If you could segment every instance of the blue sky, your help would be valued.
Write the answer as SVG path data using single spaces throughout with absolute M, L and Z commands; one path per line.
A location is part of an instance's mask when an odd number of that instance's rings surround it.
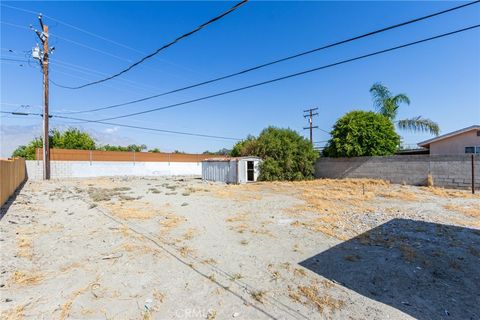
M 302 110 L 318 106 L 319 116 L 313 121 L 322 129 L 329 131 L 337 118 L 353 109 L 374 110 L 368 88 L 377 80 L 388 86 L 393 93 L 406 93 L 412 101 L 411 105 L 400 108 L 399 119 L 420 115 L 438 122 L 443 133 L 480 123 L 480 33 L 477 29 L 461 34 L 257 88 L 171 109 L 116 121 L 125 124 L 242 138 L 249 134 L 257 134 L 267 126 L 289 127 L 307 136 Z M 50 85 L 50 110 L 52 114 L 118 103 L 195 83 L 410 19 L 458 5 L 463 2 L 412 1 L 402 2 L 377 1 L 373 2 L 318 2 L 250 2 L 225 18 L 162 52 L 154 58 L 115 80 L 80 90 L 63 89 Z M 50 77 L 54 82 L 69 85 L 79 85 L 117 71 L 139 58 L 232 6 L 233 2 L 11 2 L 2 0 L 2 4 L 42 13 L 64 23 L 45 18 L 51 32 L 50 43 L 57 49 L 51 57 Z M 448 14 L 364 39 L 220 82 L 152 100 L 111 110 L 76 116 L 92 119 L 98 119 L 196 98 L 364 54 L 480 23 L 480 5 L 477 4 Z M 100 143 L 120 144 L 141 143 L 167 151 L 199 152 L 233 146 L 233 141 L 180 136 L 95 124 L 70 123 L 65 120 L 52 119 L 51 127 L 76 126 L 91 132 Z M 1 64 L 1 110 L 15 110 L 20 105 L 32 105 L 26 111 L 38 112 L 42 103 L 42 77 L 35 63 L 21 63 L 3 60 Z M 39 41 L 27 26 L 38 24 L 34 14 L 1 6 L 1 58 L 25 59 L 25 53 Z M 2 116 L 1 121 L 1 156 L 9 156 L 13 148 L 28 141 L 41 132 L 41 117 Z M 400 132 L 406 144 L 411 144 L 427 139 L 429 135 Z M 115 44 L 70 27 L 64 22 L 123 45 Z M 328 140 L 328 133 L 316 130 L 315 141 Z M 13 27 L 9 23 L 28 28 Z

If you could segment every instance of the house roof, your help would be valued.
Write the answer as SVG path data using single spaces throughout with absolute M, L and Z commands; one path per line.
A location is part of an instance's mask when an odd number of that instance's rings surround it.
M 430 144 L 439 141 L 467 132 L 474 130 L 476 131 L 480 130 L 480 125 L 474 125 L 455 131 L 430 139 L 423 141 L 418 143 L 418 146 L 428 148 Z

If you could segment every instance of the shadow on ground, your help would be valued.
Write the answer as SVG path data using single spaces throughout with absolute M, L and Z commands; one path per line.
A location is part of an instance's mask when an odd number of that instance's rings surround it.
M 338 282 L 344 286 L 369 298 L 391 306 L 418 319 L 480 319 L 480 230 L 404 219 L 395 219 L 301 262 L 300 265 L 324 277 Z

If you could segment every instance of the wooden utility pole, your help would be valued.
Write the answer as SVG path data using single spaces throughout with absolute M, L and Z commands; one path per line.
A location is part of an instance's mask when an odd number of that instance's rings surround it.
M 315 111 L 319 109 L 317 108 L 313 108 L 302 111 L 304 112 L 304 118 L 308 118 L 309 122 L 309 127 L 305 127 L 303 128 L 304 130 L 309 129 L 310 137 L 310 141 L 312 145 L 314 144 L 313 141 L 313 130 L 314 128 L 318 128 L 318 126 L 313 126 L 313 116 L 318 115 L 318 113 L 313 111 Z
M 43 123 L 43 180 L 50 180 L 50 159 L 49 136 L 49 74 L 49 56 L 48 33 L 48 26 L 41 23 L 43 27 L 43 35 L 45 36 L 43 42 L 43 50 L 44 52 L 42 61 L 43 77 L 44 94 L 43 98 L 44 102 Z
M 54 48 L 49 48 L 48 37 L 49 39 L 48 26 L 43 23 L 42 14 L 39 14 L 38 18 L 41 29 L 41 32 L 35 29 L 31 25 L 30 27 L 37 35 L 43 46 L 42 50 L 37 46 L 32 51 L 33 58 L 39 61 L 41 67 L 43 72 L 43 86 L 44 90 L 43 95 L 44 108 L 43 115 L 43 180 L 50 180 L 50 159 L 49 136 L 49 64 L 49 56 L 50 52 L 53 52 Z

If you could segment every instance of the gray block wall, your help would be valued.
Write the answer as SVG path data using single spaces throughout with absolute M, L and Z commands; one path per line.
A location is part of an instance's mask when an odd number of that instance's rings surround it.
M 411 185 L 426 185 L 428 174 L 432 175 L 435 186 L 450 188 L 455 188 L 466 189 L 471 188 L 471 155 L 450 155 L 446 156 L 440 155 L 435 156 L 427 155 L 393 155 L 395 156 L 375 157 L 335 158 L 320 157 L 315 164 L 315 174 L 317 178 L 364 178 L 383 179 L 395 183 L 403 183 Z M 475 183 L 476 189 L 480 189 L 480 155 L 474 155 L 475 177 Z

